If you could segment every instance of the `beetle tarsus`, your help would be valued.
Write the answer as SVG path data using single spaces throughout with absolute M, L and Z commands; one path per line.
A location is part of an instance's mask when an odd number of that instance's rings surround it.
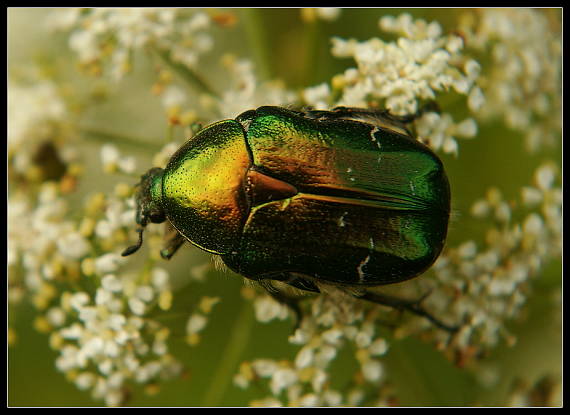
M 143 240 L 143 234 L 144 228 L 141 227 L 136 230 L 139 234 L 139 238 L 137 244 L 131 246 L 125 249 L 121 254 L 123 257 L 128 256 L 136 252 L 142 246 Z

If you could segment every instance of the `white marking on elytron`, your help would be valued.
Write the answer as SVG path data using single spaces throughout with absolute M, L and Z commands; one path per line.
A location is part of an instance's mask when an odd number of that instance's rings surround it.
M 372 250 L 373 252 L 375 248 L 375 244 L 373 238 L 371 237 L 369 241 L 370 242 L 369 244 L 371 252 Z
M 363 282 L 366 276 L 366 275 L 363 270 L 363 269 L 367 264 L 370 260 L 370 255 L 366 255 L 368 256 L 358 265 L 357 270 L 359 277 L 360 282 Z
M 349 166 L 346 170 L 346 172 L 350 174 L 351 173 L 353 172 L 353 169 L 350 167 Z M 349 180 L 353 181 L 357 180 L 353 177 L 349 177 Z
M 381 150 L 381 145 L 380 141 L 378 141 L 374 135 L 375 133 L 380 131 L 378 127 L 375 126 L 370 132 L 371 140 L 376 143 L 377 147 Z
M 343 227 L 347 224 L 344 221 L 345 216 L 349 213 L 346 211 L 345 211 L 342 216 L 338 219 L 337 224 L 338 222 L 339 227 Z

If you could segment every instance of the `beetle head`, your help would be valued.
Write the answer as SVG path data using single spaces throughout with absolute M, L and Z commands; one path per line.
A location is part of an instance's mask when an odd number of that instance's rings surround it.
M 144 229 L 148 223 L 161 223 L 165 221 L 166 217 L 161 205 L 162 183 L 162 179 L 163 169 L 159 168 L 152 168 L 141 177 L 141 181 L 137 184 L 136 189 L 135 198 L 137 211 L 136 212 L 136 223 L 140 226 L 136 229 L 140 236 L 137 244 L 129 247 L 122 253 L 122 256 L 127 256 L 136 252 L 142 245 L 143 240 L 142 236 Z

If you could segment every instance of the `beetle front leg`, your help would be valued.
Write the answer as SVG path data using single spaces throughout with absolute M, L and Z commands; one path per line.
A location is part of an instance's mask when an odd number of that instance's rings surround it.
M 169 260 L 177 251 L 184 243 L 186 240 L 180 233 L 173 228 L 172 228 L 167 231 L 166 239 L 164 247 L 160 252 L 161 257 L 164 259 Z
M 438 327 L 452 333 L 459 331 L 460 326 L 449 325 L 436 318 L 423 308 L 421 304 L 424 299 L 429 295 L 429 293 L 416 300 L 404 299 L 384 294 L 366 291 L 363 295 L 355 295 L 355 297 L 379 304 L 391 307 L 400 310 L 405 310 L 427 319 Z

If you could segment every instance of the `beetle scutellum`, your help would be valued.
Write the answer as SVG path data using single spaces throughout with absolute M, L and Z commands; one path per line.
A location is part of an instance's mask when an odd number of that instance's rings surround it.
M 289 297 L 276 292 L 271 282 L 280 281 L 303 291 L 319 292 L 323 284 L 332 284 L 362 299 L 410 311 L 427 318 L 438 326 L 450 331 L 457 330 L 428 314 L 418 301 L 403 300 L 369 291 L 370 287 L 400 282 L 418 276 L 431 266 L 442 250 L 446 236 L 450 211 L 450 188 L 441 160 L 427 147 L 414 139 L 405 126 L 417 116 L 398 117 L 383 111 L 339 107 L 329 111 L 297 111 L 267 106 L 241 113 L 235 120 L 219 121 L 206 127 L 177 151 L 164 169 L 154 168 L 143 175 L 136 194 L 139 242 L 124 251 L 125 256 L 133 253 L 142 245 L 142 232 L 147 223 L 160 223 L 168 220 L 176 231 L 160 254 L 168 260 L 185 241 L 219 256 L 230 269 L 245 277 L 259 282 L 275 297 L 292 305 Z

